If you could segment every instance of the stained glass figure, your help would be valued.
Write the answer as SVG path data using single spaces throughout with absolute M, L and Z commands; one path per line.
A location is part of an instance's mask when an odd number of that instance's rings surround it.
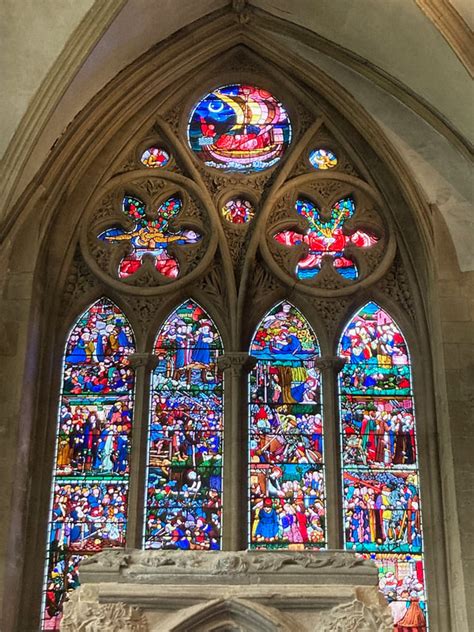
M 232 198 L 223 205 L 222 210 L 223 217 L 228 221 L 235 224 L 242 224 L 250 222 L 256 213 L 252 203 L 244 198 L 239 197 L 237 198 Z
M 148 549 L 211 550 L 220 549 L 222 513 L 223 407 L 223 376 L 217 365 L 218 356 L 222 353 L 222 343 L 218 330 L 206 312 L 194 301 L 188 300 L 172 313 L 161 328 L 153 350 L 159 361 L 152 375 L 146 494 L 144 547 Z
M 147 217 L 144 203 L 138 198 L 127 195 L 123 198 L 122 211 L 135 224 L 131 230 L 126 230 L 119 226 L 108 229 L 98 235 L 98 239 L 111 243 L 128 243 L 130 250 L 120 261 L 118 274 L 120 278 L 127 278 L 139 270 L 145 256 L 151 257 L 157 270 L 163 275 L 170 278 L 176 278 L 179 274 L 179 261 L 168 251 L 171 245 L 180 246 L 198 243 L 201 237 L 196 231 L 189 229 L 177 231 L 171 231 L 169 227 L 170 221 L 178 216 L 182 208 L 182 202 L 180 198 L 175 196 L 169 198 L 158 207 L 156 220 Z
M 168 152 L 164 149 L 160 147 L 151 146 L 143 152 L 141 156 L 141 160 L 142 164 L 149 168 L 158 168 L 167 166 L 170 160 L 170 156 Z
M 258 360 L 249 378 L 249 519 L 250 549 L 322 548 L 326 546 L 324 469 L 323 460 L 323 432 L 320 373 L 316 365 L 319 349 L 316 336 L 302 314 L 291 303 L 283 302 L 273 308 L 263 319 L 252 340 L 250 354 Z
M 308 221 L 308 230 L 303 234 L 290 230 L 281 231 L 274 235 L 274 239 L 279 243 L 289 247 L 305 243 L 308 247 L 308 253 L 301 258 L 296 267 L 295 274 L 300 279 L 313 279 L 321 270 L 324 256 L 330 258 L 335 269 L 344 279 L 353 280 L 358 279 L 358 269 L 354 260 L 344 253 L 344 249 L 350 244 L 360 247 L 371 247 L 378 241 L 378 237 L 366 231 L 358 230 L 347 236 L 343 231 L 344 223 L 354 216 L 356 210 L 355 201 L 351 198 L 342 199 L 333 206 L 329 219 L 324 219 L 316 205 L 307 199 L 299 198 L 296 203 L 296 211 Z
M 240 84 L 221 86 L 205 96 L 195 107 L 190 117 L 188 127 L 188 140 L 191 148 L 207 166 L 231 172 L 249 173 L 262 171 L 275 165 L 281 158 L 291 140 L 291 125 L 285 108 L 271 93 L 256 86 Z
M 79 585 L 77 566 L 84 556 L 96 553 L 106 547 L 121 547 L 125 545 L 131 432 L 133 415 L 134 373 L 129 361 L 129 355 L 135 351 L 133 331 L 123 313 L 108 299 L 100 299 L 79 317 L 69 335 L 64 355 L 61 391 L 57 427 L 56 450 L 52 491 L 42 616 L 42 630 L 59 630 L 63 604 L 69 592 Z
M 374 560 L 379 568 L 379 587 L 388 599 L 394 618 L 396 632 L 403 632 L 407 629 L 427 630 L 423 561 L 423 541 L 415 421 L 410 360 L 406 342 L 399 328 L 387 312 L 371 301 L 358 311 L 348 324 L 341 338 L 338 353 L 348 359 L 339 377 L 343 488 L 343 505 L 345 528 L 345 547 Z
M 311 151 L 309 157 L 309 161 L 313 168 L 320 170 L 326 170 L 331 169 L 337 166 L 338 162 L 337 156 L 331 151 L 327 149 L 319 148 L 318 149 Z

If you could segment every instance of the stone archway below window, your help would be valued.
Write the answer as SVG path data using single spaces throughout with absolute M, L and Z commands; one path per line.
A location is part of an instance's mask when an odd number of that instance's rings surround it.
M 354 632 L 390 632 L 393 626 L 390 611 L 377 589 L 377 573 L 372 563 L 345 552 L 237 552 L 191 552 L 184 556 L 172 551 L 107 550 L 85 561 L 81 570 L 82 586 L 72 594 L 66 606 L 61 627 L 62 632 L 114 632 L 119 629 L 129 632 L 287 632 L 298 628 L 302 632 Z

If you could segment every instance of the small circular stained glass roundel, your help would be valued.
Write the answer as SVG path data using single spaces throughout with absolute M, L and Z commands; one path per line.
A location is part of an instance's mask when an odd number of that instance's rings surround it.
M 232 84 L 217 88 L 208 94 L 196 105 L 191 114 L 188 126 L 188 139 L 191 149 L 206 166 L 230 172 L 251 173 L 260 172 L 277 164 L 291 141 L 291 126 L 286 109 L 271 93 L 256 86 L 243 84 Z
M 224 218 L 228 221 L 235 224 L 244 224 L 250 222 L 256 213 L 253 205 L 250 201 L 240 197 L 235 197 L 226 202 L 221 209 Z
M 338 160 L 336 155 L 331 151 L 327 149 L 319 148 L 312 151 L 309 156 L 309 160 L 312 166 L 316 169 L 324 170 L 331 169 L 337 166 Z
M 156 147 L 152 146 L 154 147 L 150 147 L 144 151 L 141 157 L 141 161 L 146 167 L 153 168 L 165 167 L 170 161 L 170 156 L 168 152 L 162 148 Z

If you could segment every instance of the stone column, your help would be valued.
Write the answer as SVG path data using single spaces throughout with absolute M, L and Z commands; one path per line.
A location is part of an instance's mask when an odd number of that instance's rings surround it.
M 225 411 L 224 430 L 223 512 L 223 533 L 222 546 L 223 550 L 234 551 L 247 548 L 246 538 L 247 524 L 247 489 L 248 485 L 247 462 L 248 440 L 248 391 L 247 376 L 256 363 L 256 359 L 244 352 L 230 352 L 218 357 L 218 367 L 224 374 L 224 407 Z
M 327 541 L 329 549 L 343 549 L 342 495 L 341 484 L 340 443 L 337 376 L 344 366 L 346 359 L 338 356 L 329 356 L 316 360 L 316 366 L 321 371 L 322 377 L 323 428 L 324 438 L 324 453 L 327 521 Z
M 146 472 L 144 465 L 146 460 L 148 421 L 149 416 L 150 382 L 151 373 L 156 366 L 158 359 L 155 355 L 146 353 L 136 353 L 130 355 L 130 362 L 135 371 L 135 394 L 133 414 L 132 435 L 128 501 L 127 546 L 140 548 L 142 544 L 144 508 L 144 492 Z

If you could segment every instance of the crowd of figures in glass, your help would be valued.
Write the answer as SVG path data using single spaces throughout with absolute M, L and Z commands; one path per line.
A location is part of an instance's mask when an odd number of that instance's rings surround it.
M 59 629 L 62 607 L 68 592 L 79 585 L 77 566 L 83 556 L 96 553 L 106 547 L 120 547 L 125 545 L 130 447 L 134 388 L 134 371 L 130 366 L 128 356 L 135 351 L 133 334 L 127 321 L 118 308 L 108 300 L 100 299 L 79 317 L 69 336 L 65 350 L 57 430 L 55 463 L 54 467 L 43 602 L 43 629 L 52 630 Z
M 158 363 L 152 375 L 150 423 L 148 441 L 148 458 L 144 545 L 146 549 L 215 550 L 220 548 L 222 500 L 223 379 L 216 362 L 222 351 L 222 342 L 216 327 L 204 310 L 193 301 L 187 301 L 174 311 L 162 327 L 156 341 L 154 352 L 158 359 Z
M 283 302 L 275 307 L 264 317 L 253 338 L 249 353 L 258 360 L 249 377 L 249 465 L 250 487 L 249 531 L 250 547 L 260 549 L 301 548 L 324 548 L 326 543 L 325 524 L 325 502 L 320 374 L 315 362 L 319 355 L 318 343 L 310 326 L 299 311 L 289 303 Z
M 121 225 L 110 228 L 98 234 L 98 239 L 111 244 L 127 243 L 130 250 L 120 259 L 118 274 L 121 279 L 127 278 L 138 271 L 143 264 L 145 255 L 151 259 L 156 269 L 160 274 L 173 279 L 178 277 L 180 271 L 178 259 L 170 251 L 170 246 L 179 246 L 195 244 L 201 239 L 200 235 L 191 229 L 172 231 L 169 223 L 178 216 L 182 209 L 182 200 L 177 196 L 173 196 L 165 200 L 158 208 L 154 218 L 147 216 L 145 204 L 138 198 L 127 195 L 123 198 L 122 207 L 123 214 L 134 223 L 132 230 L 125 230 Z
M 373 246 L 379 239 L 373 234 L 360 229 L 349 235 L 343 230 L 345 222 L 353 217 L 356 211 L 356 205 L 352 198 L 341 199 L 332 207 L 330 217 L 325 217 L 313 202 L 304 198 L 298 198 L 295 208 L 298 214 L 307 220 L 308 228 L 304 234 L 293 230 L 280 231 L 274 235 L 274 239 L 280 244 L 290 247 L 301 244 L 307 244 L 308 250 L 297 263 L 295 272 L 297 277 L 302 280 L 314 278 L 321 270 L 324 257 L 330 258 L 335 269 L 346 280 L 356 280 L 359 274 L 356 263 L 345 251 L 346 247 L 350 245 L 367 248 Z
M 424 582 L 421 514 L 411 370 L 408 349 L 401 331 L 391 317 L 372 301 L 358 311 L 347 326 L 340 341 L 339 354 L 348 359 L 339 377 L 345 540 L 346 548 L 359 552 L 374 559 L 379 569 L 380 589 L 389 601 L 397 632 L 415 629 L 419 632 L 426 632 L 426 600 Z
M 190 117 L 188 127 L 188 140 L 191 148 L 207 166 L 223 170 L 244 173 L 258 172 L 271 167 L 279 161 L 291 140 L 291 127 L 287 113 L 284 107 L 272 94 L 265 90 L 251 85 L 234 84 L 220 87 L 209 93 L 197 104 Z

